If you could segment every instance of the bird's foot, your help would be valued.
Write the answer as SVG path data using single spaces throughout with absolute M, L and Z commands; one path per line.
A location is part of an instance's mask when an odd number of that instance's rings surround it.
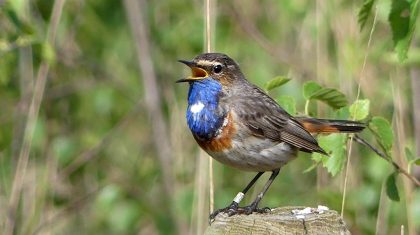
M 215 210 L 215 211 L 210 214 L 209 219 L 209 224 L 210 224 L 214 221 L 216 216 L 220 213 L 225 213 L 231 216 L 230 214 L 233 213 L 232 216 L 237 211 L 239 207 L 237 202 L 232 202 L 230 205 L 224 208 Z
M 266 213 L 271 211 L 272 210 L 268 207 L 260 208 L 254 207 L 251 205 L 247 206 L 238 208 L 237 213 L 231 214 L 228 215 L 231 216 L 237 214 L 243 214 L 248 215 L 254 213 L 252 212 L 261 213 Z
M 214 221 L 216 216 L 220 213 L 226 213 L 229 217 L 235 215 L 239 214 L 243 214 L 248 215 L 254 213 L 252 212 L 261 213 L 266 213 L 271 211 L 272 210 L 268 207 L 261 208 L 257 208 L 257 205 L 252 204 L 248 206 L 243 207 L 239 207 L 237 202 L 232 202 L 229 206 L 225 208 L 219 209 L 210 214 L 209 219 L 209 223 L 215 222 Z

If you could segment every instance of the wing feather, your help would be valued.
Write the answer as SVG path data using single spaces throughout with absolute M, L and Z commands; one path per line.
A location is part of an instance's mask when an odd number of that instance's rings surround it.
M 327 154 L 318 144 L 316 140 L 295 118 L 290 115 L 283 109 L 270 97 L 259 88 L 249 83 L 248 84 L 250 93 L 240 93 L 229 101 L 235 103 L 233 105 L 235 112 L 241 120 L 240 121 L 246 125 L 250 131 L 252 135 L 262 138 L 268 138 L 274 141 L 285 142 L 296 147 L 302 151 L 309 152 L 317 152 Z

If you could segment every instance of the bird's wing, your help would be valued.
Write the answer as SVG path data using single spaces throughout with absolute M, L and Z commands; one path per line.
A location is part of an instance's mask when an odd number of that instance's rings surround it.
M 274 141 L 285 142 L 296 147 L 302 151 L 309 152 L 317 152 L 327 154 L 318 144 L 315 138 L 294 118 L 278 105 L 275 101 L 259 88 L 251 84 L 250 83 L 247 92 L 240 93 L 229 101 L 233 103 L 234 110 L 241 122 L 251 131 L 252 135 L 262 138 L 268 138 Z

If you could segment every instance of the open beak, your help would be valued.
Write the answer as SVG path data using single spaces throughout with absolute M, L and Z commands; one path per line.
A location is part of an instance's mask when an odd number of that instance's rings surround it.
M 187 82 L 191 82 L 204 79 L 208 77 L 208 73 L 203 69 L 199 67 L 198 67 L 196 63 L 192 61 L 181 60 L 177 60 L 180 62 L 186 65 L 191 68 L 191 72 L 192 72 L 191 76 L 188 77 L 183 79 L 177 80 L 176 83 Z

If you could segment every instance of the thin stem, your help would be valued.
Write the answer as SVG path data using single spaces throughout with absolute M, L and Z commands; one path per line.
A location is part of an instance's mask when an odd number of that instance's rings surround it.
M 306 100 L 305 105 L 305 115 L 308 116 L 309 116 L 309 106 L 310 100 L 308 100 L 310 99 Z
M 17 210 L 24 180 L 29 159 L 29 155 L 32 144 L 35 126 L 37 121 L 40 107 L 43 97 L 50 65 L 48 60 L 42 61 L 37 74 L 37 78 L 35 83 L 32 97 L 23 137 L 22 146 L 20 150 L 18 161 L 13 182 L 8 208 L 8 215 L 5 227 L 5 235 L 12 235 L 14 232 L 16 224 Z M 55 42 L 56 34 L 61 16 L 65 0 L 56 0 L 53 6 L 51 18 L 48 30 L 46 43 L 53 45 Z
M 211 15 L 212 7 L 211 0 L 205 0 L 205 42 L 206 52 L 208 53 L 212 51 L 211 44 L 212 39 L 211 20 Z M 211 213 L 214 209 L 214 188 L 213 167 L 213 159 L 209 157 L 209 208 Z
M 408 171 L 404 169 L 395 162 L 388 156 L 383 152 L 379 150 L 357 135 L 355 135 L 353 139 L 355 141 L 367 147 L 373 151 L 380 157 L 390 163 L 398 173 L 402 173 L 404 175 L 413 182 L 416 186 L 420 186 L 420 181 L 418 180 L 412 175 L 407 172 Z
M 376 27 L 377 19 L 378 9 L 379 8 L 375 7 L 375 13 L 374 17 L 373 22 L 369 36 L 366 52 L 364 56 L 364 59 L 358 83 L 357 95 L 356 96 L 356 101 L 359 100 L 360 95 L 361 91 L 361 84 L 362 80 L 364 77 L 365 69 L 367 62 L 367 60 L 373 36 L 373 33 Z M 351 163 L 351 159 L 352 147 L 351 143 L 353 139 L 353 135 L 351 135 L 350 138 L 350 143 L 348 144 L 349 148 L 347 149 L 349 149 L 347 154 L 348 158 L 346 166 L 344 182 L 343 189 L 343 194 L 341 210 L 341 215 L 343 218 L 345 204 L 347 187 L 348 179 L 348 175 Z M 353 121 L 354 121 L 357 115 L 357 108 L 353 117 Z

